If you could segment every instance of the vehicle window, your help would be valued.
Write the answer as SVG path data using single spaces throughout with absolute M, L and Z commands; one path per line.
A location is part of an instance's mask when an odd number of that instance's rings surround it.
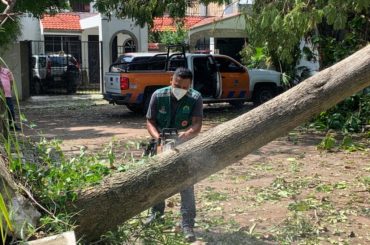
M 222 57 L 215 57 L 216 62 L 219 68 L 219 71 L 222 72 L 240 72 L 242 67 L 237 63 L 232 60 Z
M 132 59 L 132 62 L 142 62 L 146 60 L 150 59 L 150 57 L 134 57 L 136 58 Z
M 133 62 L 131 61 L 135 58 L 132 56 L 125 56 L 127 55 L 123 56 L 118 57 L 118 58 L 115 63 L 120 63 Z
M 142 57 L 135 57 L 132 62 L 133 63 L 129 64 L 129 69 L 134 70 L 164 70 L 166 57 L 162 56 L 152 57 L 154 56 L 146 56 Z
M 213 73 L 216 70 L 215 65 L 211 58 L 209 57 L 195 57 L 193 61 L 194 69 L 194 73 L 196 74 L 200 74 L 200 75 Z
M 68 56 L 52 56 L 50 57 L 49 57 L 51 61 L 51 66 L 54 67 L 62 67 L 70 65 L 77 65 L 77 61 L 74 57 Z
M 194 73 L 193 82 L 193 88 L 198 91 L 204 96 L 207 97 L 212 97 L 216 95 L 217 89 L 217 68 L 215 63 L 211 57 L 209 56 L 202 56 L 200 57 L 195 57 L 193 60 L 193 75 Z
M 186 67 L 186 63 L 183 56 L 177 55 L 179 56 L 176 56 L 172 57 L 169 63 L 168 70 L 173 71 L 174 71 L 179 67 Z
M 67 61 L 66 57 L 53 56 L 51 57 L 50 58 L 51 62 L 51 66 L 56 67 L 62 67 L 67 65 Z
M 167 58 L 164 56 L 156 56 L 149 60 L 149 69 L 154 70 L 164 70 L 165 68 L 165 63 Z
M 159 55 L 157 56 L 142 56 L 138 57 L 130 56 L 121 56 L 117 59 L 115 63 L 118 65 L 112 65 L 112 69 L 117 71 L 122 70 L 164 70 L 165 68 L 166 59 L 167 59 L 165 55 Z M 120 64 L 120 63 L 124 63 L 125 64 Z

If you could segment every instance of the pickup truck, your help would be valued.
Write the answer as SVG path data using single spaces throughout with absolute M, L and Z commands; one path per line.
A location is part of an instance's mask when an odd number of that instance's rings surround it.
M 154 54 L 148 53 L 147 60 L 147 65 L 148 69 L 134 70 L 136 69 L 129 69 L 130 64 L 126 64 L 126 69 L 119 69 L 115 68 L 123 65 L 112 64 L 109 72 L 105 73 L 104 80 L 105 84 L 103 98 L 113 104 L 126 105 L 131 111 L 141 113 L 146 112 L 152 93 L 158 89 L 170 85 L 171 78 L 175 69 L 180 66 L 187 67 L 193 72 L 192 88 L 200 92 L 202 95 L 204 103 L 216 103 L 227 102 L 234 106 L 239 107 L 246 101 L 252 101 L 257 105 L 263 103 L 275 96 L 282 91 L 281 80 L 281 74 L 275 71 L 255 69 L 248 69 L 230 57 L 223 55 L 201 54 L 195 54 L 189 53 L 183 54 L 184 58 L 179 53 L 168 56 L 163 66 L 152 66 L 151 60 L 163 60 L 158 58 L 161 54 Z M 150 67 L 161 67 L 160 70 L 151 69 Z M 143 57 L 142 52 L 139 56 Z

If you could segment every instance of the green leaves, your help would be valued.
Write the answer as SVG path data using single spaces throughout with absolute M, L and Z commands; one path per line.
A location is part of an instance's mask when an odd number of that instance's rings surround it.
M 116 0 L 96 0 L 95 6 L 100 12 L 108 16 L 114 15 L 120 18 L 128 17 L 136 20 L 138 24 L 142 26 L 146 23 L 152 24 L 154 18 L 162 16 L 167 13 L 170 17 L 179 18 L 183 18 L 186 12 L 186 8 L 192 4 L 192 1 L 181 0 L 177 1 L 171 0 L 130 0 L 126 1 Z M 213 2 L 222 3 L 226 2 L 227 3 L 230 1 L 224 0 L 204 0 L 203 2 L 208 3 Z
M 276 0 L 272 1 L 262 0 L 256 0 L 251 13 L 246 13 L 246 30 L 250 45 L 257 47 L 261 47 L 265 46 L 274 61 L 275 67 L 279 67 L 281 63 L 294 67 L 299 56 L 297 53 L 297 48 L 301 40 L 306 37 L 314 37 L 318 34 L 322 41 L 326 42 L 326 37 L 333 37 L 335 41 L 332 48 L 338 50 L 343 50 L 343 55 L 340 55 L 341 59 L 347 56 L 360 47 L 365 45 L 368 38 L 363 32 L 368 24 L 363 22 L 355 27 L 351 25 L 352 21 L 360 16 L 368 18 L 370 2 L 365 0 L 356 1 L 340 0 L 305 1 L 299 0 Z M 349 48 L 339 44 L 341 36 L 340 34 L 350 32 L 354 30 L 356 34 Z M 340 59 L 333 59 L 332 51 L 327 53 L 329 54 L 320 56 L 320 60 L 321 64 L 332 64 Z M 321 51 L 325 51 L 326 45 L 320 42 Z M 361 26 L 361 30 L 357 27 Z
M 5 244 L 6 237 L 7 235 L 7 231 L 13 232 L 14 230 L 10 220 L 10 216 L 4 200 L 1 194 L 0 195 L 0 231 L 1 235 L 2 243 Z M 6 227 L 2 226 L 6 223 Z
M 349 97 L 339 104 L 326 112 L 322 112 L 315 120 L 311 125 L 311 126 L 321 130 L 326 130 L 331 129 L 340 130 L 345 133 L 361 132 L 363 126 L 368 124 L 368 118 L 370 118 L 370 94 L 358 94 L 353 96 Z
M 188 34 L 188 32 L 183 28 L 183 24 L 181 22 L 177 22 L 176 25 L 176 31 L 172 31 L 170 30 L 162 32 L 159 34 L 160 42 L 166 45 L 177 44 L 181 44 L 185 42 L 187 38 Z

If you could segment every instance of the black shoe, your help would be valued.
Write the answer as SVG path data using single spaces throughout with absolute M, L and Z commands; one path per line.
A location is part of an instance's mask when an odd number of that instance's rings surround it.
M 155 223 L 164 223 L 164 218 L 163 220 L 162 214 L 158 213 L 153 213 L 144 221 L 144 225 L 147 226 L 151 225 Z
M 194 228 L 188 227 L 183 227 L 183 234 L 185 238 L 186 241 L 189 242 L 194 242 L 196 241 L 196 237 L 194 232 L 193 229 Z

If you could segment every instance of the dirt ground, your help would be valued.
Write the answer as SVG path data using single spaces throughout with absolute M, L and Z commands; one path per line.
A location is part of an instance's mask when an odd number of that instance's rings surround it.
M 296 129 L 289 134 L 270 143 L 218 173 L 213 175 L 196 185 L 197 207 L 197 226 L 196 230 L 199 240 L 213 244 L 370 244 L 370 144 L 369 139 L 359 139 L 364 150 L 352 152 L 334 149 L 330 152 L 317 150 L 317 146 L 323 138 L 322 134 L 312 132 L 305 129 Z M 62 146 L 67 154 L 76 154 L 82 146 L 89 152 L 97 152 L 113 140 L 128 142 L 132 140 L 149 140 L 144 117 L 130 112 L 126 107 L 109 105 L 98 96 L 55 96 L 53 97 L 34 97 L 29 101 L 22 103 L 22 111 L 28 121 L 24 134 L 36 139 L 41 136 L 49 139 L 56 138 L 63 140 Z M 203 132 L 212 127 L 251 109 L 250 104 L 238 111 L 226 105 L 207 105 L 204 110 L 205 116 Z M 179 198 L 177 194 L 167 201 L 172 204 L 167 210 L 178 214 Z

